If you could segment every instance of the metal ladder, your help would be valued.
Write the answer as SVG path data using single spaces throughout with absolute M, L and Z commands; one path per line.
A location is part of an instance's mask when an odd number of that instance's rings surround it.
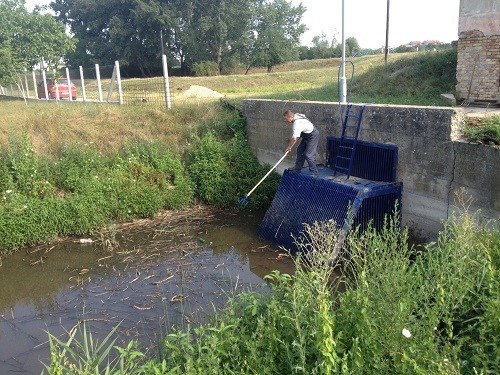
M 363 104 L 359 109 L 359 111 L 351 111 L 352 107 L 352 104 L 347 104 L 346 112 L 342 124 L 342 132 L 339 145 L 334 162 L 334 176 L 338 172 L 347 175 L 347 179 L 351 175 L 353 163 L 360 127 L 361 121 L 365 107 Z

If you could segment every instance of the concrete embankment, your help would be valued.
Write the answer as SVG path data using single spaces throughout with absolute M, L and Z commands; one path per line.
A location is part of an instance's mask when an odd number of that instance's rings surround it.
M 498 220 L 500 216 L 500 147 L 472 144 L 460 139 L 460 128 L 467 114 L 462 107 L 428 107 L 367 104 L 363 116 L 359 138 L 365 141 L 398 145 L 397 181 L 403 181 L 402 215 L 403 225 L 407 225 L 416 236 L 424 240 L 433 239 L 443 227 L 443 220 L 449 218 L 452 213 L 462 209 L 461 198 L 472 213 L 480 209 L 483 218 Z M 285 108 L 305 114 L 319 130 L 322 138 L 318 150 L 318 163 L 324 163 L 326 156 L 326 136 L 341 136 L 342 110 L 338 103 L 261 100 L 245 100 L 243 112 L 248 122 L 248 136 L 249 142 L 260 162 L 273 165 L 283 154 L 291 133 L 290 125 L 281 121 Z M 280 173 L 294 162 L 294 152 L 276 169 Z

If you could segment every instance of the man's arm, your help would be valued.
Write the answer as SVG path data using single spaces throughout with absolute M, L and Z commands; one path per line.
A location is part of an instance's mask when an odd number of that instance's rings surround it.
M 296 137 L 292 137 L 290 140 L 286 150 L 288 152 L 290 152 L 292 149 L 297 140 L 297 138 Z

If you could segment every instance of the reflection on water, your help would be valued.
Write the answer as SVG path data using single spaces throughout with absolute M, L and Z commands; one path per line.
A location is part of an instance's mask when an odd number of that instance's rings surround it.
M 70 241 L 23 250 L 4 259 L 0 271 L 0 374 L 12 373 L 39 374 L 49 357 L 47 331 L 65 341 L 68 332 L 84 321 L 96 338 L 103 338 L 111 329 L 119 324 L 119 337 L 117 344 L 122 345 L 131 340 L 139 340 L 143 351 L 153 351 L 160 339 L 174 326 L 181 326 L 202 321 L 213 311 L 212 305 L 221 306 L 229 295 L 242 290 L 267 288 L 262 278 L 276 268 L 283 272 L 293 272 L 293 262 L 277 247 L 257 237 L 258 227 L 264 214 L 249 211 L 227 212 L 204 207 L 194 207 L 181 213 L 166 213 L 160 218 L 126 225 L 116 234 L 121 245 L 112 252 L 105 249 L 102 242 L 87 244 Z

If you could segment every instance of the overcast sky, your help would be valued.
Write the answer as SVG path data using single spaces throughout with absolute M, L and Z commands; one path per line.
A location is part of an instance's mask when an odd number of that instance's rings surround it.
M 387 5 L 389 1 L 389 47 L 395 47 L 413 41 L 436 40 L 447 43 L 458 39 L 459 0 L 420 0 L 416 1 L 400 0 L 344 0 L 344 38 L 355 37 L 362 48 L 378 48 L 385 45 L 387 18 Z M 302 44 L 309 45 L 313 37 L 323 32 L 330 38 L 336 35 L 338 41 L 341 42 L 342 22 L 342 0 L 291 0 L 293 5 L 303 4 L 307 9 L 302 20 L 309 29 L 302 38 Z
M 458 21 L 460 0 L 420 0 L 416 1 L 400 0 L 344 0 L 344 38 L 355 37 L 361 48 L 379 48 L 385 45 L 387 17 L 387 4 L 390 3 L 389 14 L 389 46 L 394 47 L 414 41 L 435 40 L 447 43 L 458 39 Z M 323 33 L 330 39 L 335 36 L 337 41 L 341 42 L 342 22 L 342 0 L 289 0 L 295 6 L 301 3 L 307 8 L 302 21 L 309 29 L 302 38 L 302 45 L 310 45 L 312 38 Z M 49 4 L 52 0 L 26 0 L 27 9 L 32 9 L 35 4 Z

